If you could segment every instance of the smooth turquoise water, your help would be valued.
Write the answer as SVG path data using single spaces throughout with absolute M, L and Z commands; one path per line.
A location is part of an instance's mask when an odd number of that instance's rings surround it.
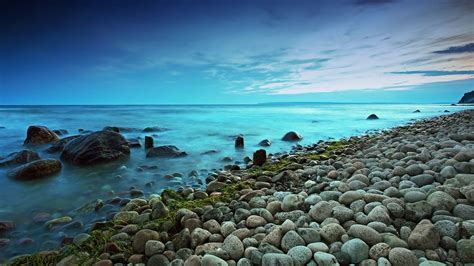
M 331 138 L 340 138 L 363 134 L 368 131 L 388 128 L 406 123 L 411 120 L 442 115 L 444 110 L 457 111 L 470 107 L 462 106 L 411 104 L 286 104 L 279 105 L 205 106 L 54 106 L 0 107 L 0 128 L 0 145 L 0 157 L 21 150 L 28 126 L 33 124 L 46 126 L 52 129 L 67 129 L 71 135 L 78 134 L 78 129 L 99 130 L 106 126 L 139 128 L 136 132 L 124 133 L 126 137 L 143 137 L 148 134 L 141 132 L 143 128 L 151 126 L 166 127 L 166 131 L 156 133 L 154 146 L 172 144 L 187 152 L 189 156 L 176 159 L 146 159 L 144 149 L 132 149 L 130 160 L 101 166 L 81 168 L 65 164 L 59 175 L 37 181 L 19 182 L 6 177 L 7 168 L 0 168 L 0 220 L 13 220 L 17 228 L 5 237 L 12 239 L 8 245 L 0 249 L 0 259 L 18 254 L 56 247 L 65 235 L 72 235 L 88 228 L 93 221 L 105 218 L 114 208 L 106 208 L 97 214 L 79 215 L 73 210 L 95 198 L 108 199 L 114 196 L 128 197 L 128 190 L 132 185 L 148 194 L 156 193 L 165 188 L 184 186 L 199 186 L 199 180 L 186 177 L 192 169 L 200 172 L 198 179 L 204 180 L 208 172 L 223 167 L 222 158 L 228 156 L 241 163 L 243 156 L 250 156 L 258 148 L 257 143 L 266 137 L 274 143 L 266 150 L 271 153 L 289 151 L 294 144 L 279 140 L 287 131 L 296 130 L 305 138 L 298 144 L 308 144 Z M 55 228 L 49 231 L 40 223 L 32 223 L 32 216 L 45 211 L 55 217 L 70 215 L 77 221 L 81 221 L 86 225 L 81 229 Z M 245 136 L 245 148 L 241 150 L 234 149 L 234 138 L 238 133 Z M 60 154 L 49 154 L 44 152 L 48 145 L 35 147 L 43 158 L 58 158 Z M 177 172 L 184 173 L 182 178 L 167 179 L 162 176 Z M 155 170 L 137 171 L 137 167 L 142 165 L 157 166 Z M 376 113 L 381 119 L 370 121 L 365 119 L 370 113 Z M 33 243 L 25 244 L 17 240 L 24 237 L 33 239 Z M 200 155 L 207 150 L 219 150 L 216 154 Z M 152 180 L 156 184 L 150 188 L 144 185 Z M 422 113 L 413 113 L 418 108 Z

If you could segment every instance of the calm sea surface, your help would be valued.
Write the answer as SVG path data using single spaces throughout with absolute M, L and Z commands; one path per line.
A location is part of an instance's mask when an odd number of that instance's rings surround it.
M 187 157 L 172 159 L 146 158 L 144 148 L 133 148 L 129 160 L 101 166 L 81 168 L 65 164 L 59 175 L 36 181 L 21 182 L 7 178 L 6 173 L 10 168 L 0 168 L 0 220 L 12 220 L 17 227 L 8 234 L 0 237 L 10 239 L 10 243 L 0 249 L 0 260 L 19 254 L 58 247 L 63 238 L 87 230 L 94 221 L 106 218 L 114 210 L 114 206 L 106 206 L 101 212 L 90 214 L 79 214 L 74 210 L 90 201 L 98 198 L 106 200 L 116 196 L 129 197 L 128 191 L 133 186 L 148 194 L 157 193 L 166 188 L 176 188 L 180 186 L 199 186 L 209 172 L 223 167 L 222 157 L 232 157 L 234 162 L 242 162 L 243 157 L 252 155 L 261 140 L 270 139 L 273 145 L 266 149 L 271 153 L 290 151 L 293 144 L 279 140 L 287 131 L 295 130 L 305 138 L 299 144 L 308 144 L 331 138 L 340 138 L 363 134 L 367 131 L 390 128 L 413 120 L 442 115 L 444 110 L 457 111 L 470 107 L 428 104 L 286 104 L 282 105 L 196 106 L 42 106 L 0 107 L 0 156 L 4 157 L 10 153 L 24 149 L 23 143 L 28 125 L 43 125 L 53 129 L 66 129 L 70 133 L 66 136 L 79 134 L 78 129 L 96 131 L 110 125 L 137 129 L 122 134 L 127 138 L 142 137 L 154 134 L 155 145 L 175 145 L 188 153 Z M 33 216 L 41 214 L 54 218 L 67 215 L 84 224 L 82 228 L 56 227 L 48 230 L 42 223 L 33 223 Z M 234 137 L 238 134 L 244 134 L 245 147 L 242 151 L 234 149 Z M 58 158 L 60 154 L 51 154 L 44 152 L 48 145 L 33 147 L 44 158 Z M 153 133 L 142 133 L 143 127 L 164 127 L 165 131 Z M 365 120 L 371 112 L 380 116 L 379 120 Z M 200 174 L 198 178 L 189 178 L 188 173 L 196 169 Z M 167 178 L 163 176 L 181 172 L 183 177 Z M 140 171 L 139 166 L 156 166 L 156 169 Z M 208 150 L 217 150 L 217 153 L 201 155 Z M 144 185 L 153 181 L 152 187 Z M 422 112 L 413 113 L 417 108 Z

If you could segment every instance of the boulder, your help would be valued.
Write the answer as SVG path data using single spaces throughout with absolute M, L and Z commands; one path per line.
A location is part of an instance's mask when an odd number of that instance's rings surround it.
M 265 139 L 261 141 L 257 144 L 260 146 L 266 147 L 271 146 L 271 141 L 267 139 Z
M 44 126 L 38 126 L 34 125 L 29 127 L 27 131 L 27 136 L 24 142 L 25 145 L 32 144 L 44 144 L 59 140 L 59 139 L 58 135 L 51 130 Z
M 289 131 L 291 132 L 287 132 L 282 138 L 283 141 L 298 141 L 303 139 L 303 137 L 298 133 L 294 131 Z
M 474 103 L 474 91 L 469 92 L 465 93 L 458 103 L 460 104 L 473 103 Z
M 157 157 L 164 158 L 169 158 L 182 157 L 187 155 L 187 153 L 183 151 L 179 150 L 180 149 L 173 145 L 163 145 L 165 146 L 160 146 L 152 148 L 148 151 L 146 157 L 149 158 Z
M 235 147 L 238 148 L 243 148 L 244 146 L 244 139 L 242 135 L 238 135 L 235 139 Z
M 153 137 L 149 136 L 145 136 L 145 140 L 144 138 L 145 144 L 144 142 L 145 149 L 148 149 L 153 148 L 154 144 L 154 140 Z
M 23 165 L 15 168 L 9 171 L 8 174 L 9 177 L 19 180 L 32 180 L 41 178 L 53 175 L 57 173 L 61 170 L 62 166 L 61 162 L 57 160 L 51 159 L 46 159 L 44 160 L 37 160 Z
M 375 120 L 380 118 L 375 114 L 370 114 L 367 118 L 367 120 Z
M 22 151 L 12 153 L 7 156 L 7 157 L 0 160 L 0 166 L 7 166 L 17 164 L 23 164 L 27 163 L 40 159 L 40 157 L 37 152 L 30 150 L 20 150 Z
M 165 131 L 166 129 L 155 126 L 153 127 L 147 127 L 143 129 L 143 132 L 148 132 L 146 133 L 153 132 L 158 132 Z
M 63 138 L 53 143 L 52 143 L 50 147 L 46 149 L 46 152 L 51 153 L 55 153 L 64 151 L 63 150 L 65 145 L 70 141 L 78 137 L 80 137 L 80 135 L 73 135 L 75 136 L 71 136 Z
M 253 164 L 258 166 L 262 166 L 266 161 L 267 157 L 266 155 L 266 151 L 264 149 L 260 149 L 253 153 Z
M 348 241 L 343 244 L 341 248 L 341 251 L 349 255 L 350 259 L 351 259 L 351 263 L 359 263 L 369 257 L 369 246 L 363 241 L 360 239 L 356 238 Z
M 405 248 L 397 247 L 390 250 L 388 258 L 389 258 L 390 263 L 394 266 L 417 266 L 418 264 L 418 260 L 415 254 L 411 251 Z
M 61 154 L 61 159 L 76 165 L 91 165 L 110 162 L 125 158 L 129 156 L 130 152 L 127 140 L 120 134 L 112 131 L 98 131 L 85 135 L 81 136 L 70 141 L 66 144 Z
M 424 250 L 431 249 L 433 250 L 437 248 L 440 240 L 440 236 L 437 230 L 430 220 L 425 219 L 425 220 L 420 221 L 411 233 L 408 239 L 408 243 L 411 249 L 419 249 Z

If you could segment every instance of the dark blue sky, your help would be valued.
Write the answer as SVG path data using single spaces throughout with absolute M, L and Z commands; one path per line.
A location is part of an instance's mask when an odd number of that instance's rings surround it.
M 0 104 L 141 104 L 212 103 L 251 103 L 279 101 L 392 102 L 456 102 L 463 93 L 474 89 L 474 0 L 352 0 L 328 1 L 124 1 L 55 0 L 51 1 L 2 0 L 0 4 Z

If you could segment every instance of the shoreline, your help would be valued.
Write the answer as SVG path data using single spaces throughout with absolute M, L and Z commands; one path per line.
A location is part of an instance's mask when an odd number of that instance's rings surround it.
M 39 262 L 83 262 L 89 265 L 99 261 L 101 266 L 113 263 L 169 263 L 176 260 L 173 265 L 184 265 L 189 259 L 189 263 L 229 261 L 238 265 L 244 265 L 274 262 L 300 263 L 298 257 L 306 258 L 309 250 L 311 254 L 306 262 L 321 263 L 317 260 L 338 260 L 341 264 L 345 262 L 358 263 L 367 260 L 393 262 L 389 255 L 393 252 L 413 263 L 415 255 L 406 251 L 410 247 L 410 235 L 414 233 L 423 219 L 402 216 L 386 206 L 392 203 L 401 207 L 406 211 L 405 194 L 400 201 L 400 193 L 387 196 L 383 194 L 398 180 L 392 180 L 395 169 L 399 171 L 398 185 L 403 181 L 410 181 L 417 186 L 431 180 L 427 186 L 437 183 L 442 184 L 455 177 L 447 178 L 442 183 L 438 182 L 444 168 L 436 172 L 427 163 L 435 159 L 426 160 L 426 147 L 409 143 L 404 156 L 398 159 L 388 158 L 380 151 L 372 156 L 359 161 L 357 151 L 370 150 L 371 143 L 380 144 L 403 136 L 417 139 L 413 132 L 428 139 L 438 131 L 432 125 L 442 125 L 441 130 L 459 130 L 463 125 L 453 125 L 456 119 L 468 122 L 467 133 L 472 132 L 473 109 L 419 121 L 377 133 L 336 141 L 322 142 L 295 150 L 293 154 L 286 154 L 258 168 L 228 172 L 224 171 L 214 176 L 215 180 L 208 183 L 205 193 L 188 189 L 178 192 L 167 190 L 162 192 L 161 197 L 150 197 L 146 200 L 133 198 L 111 221 L 94 225 L 103 228 L 84 236 L 79 245 L 71 244 L 59 252 L 41 252 L 29 257 L 16 257 L 13 264 Z M 367 231 L 379 240 L 381 235 L 395 230 L 397 239 L 378 241 L 363 239 Z M 472 175 L 472 154 L 468 152 L 460 163 L 466 163 L 467 175 Z M 414 197 L 425 198 L 411 203 L 426 201 L 432 193 L 412 189 Z M 355 249 L 368 257 L 360 261 L 342 251 Z M 370 168 L 374 158 L 380 157 L 393 167 L 383 168 L 379 165 Z M 435 250 L 439 260 L 446 261 L 466 258 L 450 254 L 448 249 L 444 260 Z M 417 162 L 404 167 L 395 165 L 390 161 L 401 162 L 408 157 L 412 161 Z M 404 230 L 394 224 L 397 219 L 405 219 L 409 225 Z M 363 233 L 351 232 L 352 224 L 364 225 Z M 474 209 L 473 203 L 465 199 L 456 205 L 466 205 L 468 210 Z M 371 254 L 372 248 L 385 254 L 375 260 Z M 363 199 L 366 204 L 362 208 L 351 204 Z M 464 140 L 472 153 L 473 139 Z M 364 224 L 373 212 L 377 219 Z M 385 227 L 379 224 L 370 227 L 366 224 L 383 221 Z M 458 191 L 457 199 L 463 200 L 464 194 Z M 323 220 L 319 216 L 319 212 L 329 214 Z M 408 167 L 415 175 L 405 176 Z M 347 168 L 343 162 L 349 160 L 352 165 Z M 371 190 L 376 183 L 380 193 Z M 432 218 L 433 211 L 421 218 Z M 473 247 L 474 240 L 468 240 L 468 247 Z M 407 230 L 411 231 L 406 239 L 402 236 Z M 465 229 L 472 237 L 472 227 Z M 407 154 L 420 153 L 420 158 Z M 212 255 L 199 257 L 204 252 Z M 436 226 L 424 225 L 432 230 Z M 298 244 L 293 246 L 285 242 L 293 242 Z M 416 177 L 417 182 L 411 181 L 411 177 Z M 393 198 L 386 205 L 382 202 Z M 430 259 L 437 258 L 430 252 Z M 396 243 L 393 247 L 385 242 Z M 89 252 L 86 256 L 80 254 L 85 251 Z M 448 158 L 455 160 L 457 154 Z M 274 255 L 281 252 L 288 255 Z M 346 182 L 356 175 L 356 179 Z M 352 202 L 345 198 L 356 199 Z M 296 194 L 287 194 L 288 190 Z M 295 252 L 299 256 L 291 256 Z

